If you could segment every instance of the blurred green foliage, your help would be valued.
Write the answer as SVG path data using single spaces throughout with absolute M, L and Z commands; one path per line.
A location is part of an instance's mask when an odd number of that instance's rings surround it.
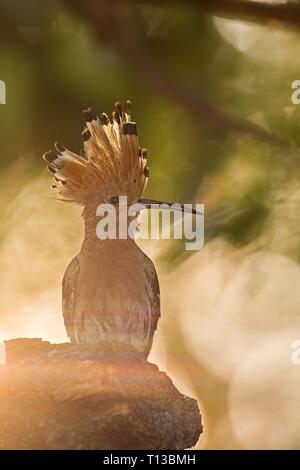
M 2 0 L 0 26 L 0 78 L 7 83 L 7 105 L 0 107 L 1 166 L 6 167 L 14 160 L 33 151 L 37 170 L 42 167 L 40 156 L 57 140 L 78 152 L 81 147 L 82 108 L 91 104 L 98 112 L 111 109 L 113 101 L 130 98 L 134 104 L 134 114 L 138 124 L 141 144 L 149 148 L 150 156 L 151 178 L 147 193 L 161 199 L 194 201 L 196 197 L 205 203 L 205 194 L 201 193 L 201 182 L 220 170 L 237 152 L 241 166 L 250 149 L 250 164 L 260 172 L 278 170 L 281 164 L 278 152 L 267 145 L 238 137 L 233 132 L 212 130 L 204 120 L 196 119 L 184 107 L 180 107 L 141 79 L 137 71 L 127 64 L 125 60 L 104 43 L 97 42 L 95 34 L 90 26 L 61 3 L 47 1 L 42 3 L 32 0 L 19 3 Z M 283 68 L 274 61 L 271 66 L 242 53 L 225 40 L 216 28 L 213 18 L 191 8 L 142 5 L 130 8 L 130 14 L 135 24 L 140 44 L 153 54 L 166 70 L 188 89 L 196 93 L 199 88 L 210 100 L 239 117 L 261 114 L 269 129 L 290 141 L 300 144 L 297 122 L 300 111 L 295 107 L 288 116 L 282 111 L 290 105 L 290 83 L 296 78 L 297 66 L 294 62 Z M 257 201 L 268 188 L 262 189 L 262 181 L 254 182 L 252 187 L 240 188 L 237 201 L 233 201 L 233 207 L 243 205 L 243 215 L 231 220 L 219 220 L 216 229 L 212 227 L 208 234 L 226 233 L 237 243 L 248 242 L 247 232 L 256 233 L 264 216 L 264 200 Z M 232 203 L 232 195 L 220 194 L 223 203 Z M 292 171 L 299 165 L 297 160 L 292 166 Z M 249 229 L 257 223 L 256 230 Z

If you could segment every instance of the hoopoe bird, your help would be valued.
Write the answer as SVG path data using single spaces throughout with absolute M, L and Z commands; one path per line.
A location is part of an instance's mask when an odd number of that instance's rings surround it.
M 90 107 L 83 111 L 86 123 L 83 135 L 84 156 L 80 156 L 68 150 L 58 143 L 54 144 L 56 151 L 47 151 L 43 157 L 56 182 L 52 187 L 57 193 L 59 199 L 83 205 L 83 216 L 85 227 L 85 236 L 79 253 L 70 263 L 63 278 L 62 291 L 62 304 L 64 321 L 68 337 L 72 343 L 93 343 L 115 341 L 120 341 L 130 344 L 147 357 L 150 351 L 154 334 L 160 315 L 160 293 L 159 284 L 155 268 L 152 262 L 138 246 L 133 238 L 99 239 L 96 232 L 97 221 L 96 208 L 102 203 L 112 204 L 117 207 L 120 195 L 127 196 L 128 205 L 139 202 L 148 207 L 154 203 L 159 204 L 164 202 L 141 198 L 149 177 L 147 162 L 148 151 L 139 147 L 136 124 L 131 118 L 131 102 L 127 101 L 123 110 L 120 103 L 116 102 L 111 120 L 104 112 L 99 119 Z

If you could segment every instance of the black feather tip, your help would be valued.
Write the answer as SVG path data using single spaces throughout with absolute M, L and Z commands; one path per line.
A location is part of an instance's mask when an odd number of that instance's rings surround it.
M 62 153 L 66 150 L 65 147 L 64 147 L 60 144 L 57 142 L 55 142 L 55 149 L 56 149 L 58 153 Z
M 52 151 L 51 150 L 47 152 L 43 155 L 44 160 L 50 164 L 55 160 L 58 158 L 56 154 Z
M 123 124 L 123 134 L 126 135 L 137 135 L 137 131 L 136 124 L 132 122 L 128 122 Z
M 146 160 L 148 157 L 148 150 L 145 148 L 144 147 L 141 151 L 141 154 L 142 158 Z
M 132 106 L 131 101 L 127 100 L 125 104 L 124 109 L 126 114 L 131 115 L 132 111 Z
M 101 118 L 100 116 L 100 121 L 102 125 L 108 125 L 110 122 L 109 118 L 106 113 L 102 113 Z
M 96 115 L 92 109 L 91 107 L 84 109 L 82 113 L 83 113 L 84 118 L 86 122 L 90 122 L 94 120 L 97 120 L 97 116 Z
M 90 139 L 91 135 L 91 132 L 90 134 L 89 130 L 86 129 L 86 130 L 82 132 L 82 136 L 84 141 L 88 141 Z

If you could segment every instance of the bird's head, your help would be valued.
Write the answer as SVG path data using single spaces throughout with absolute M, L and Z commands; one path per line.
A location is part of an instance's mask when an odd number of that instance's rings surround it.
M 127 101 L 123 108 L 120 102 L 115 104 L 111 119 L 104 112 L 99 118 L 90 107 L 83 111 L 86 124 L 82 133 L 84 151 L 82 156 L 77 155 L 59 144 L 55 143 L 55 151 L 47 151 L 43 157 L 47 163 L 49 171 L 54 175 L 54 183 L 52 187 L 56 192 L 60 200 L 77 203 L 84 206 L 106 204 L 119 205 L 120 196 L 126 196 L 128 205 L 140 202 L 146 207 L 162 204 L 173 205 L 164 201 L 145 199 L 141 198 L 149 177 L 149 170 L 147 165 L 148 153 L 146 149 L 139 147 L 136 124 L 132 119 L 132 111 L 131 102 Z

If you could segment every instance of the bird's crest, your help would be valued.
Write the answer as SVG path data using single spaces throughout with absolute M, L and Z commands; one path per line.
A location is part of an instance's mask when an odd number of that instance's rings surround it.
M 129 202 L 134 202 L 139 199 L 147 183 L 149 172 L 147 165 L 147 150 L 139 148 L 136 123 L 131 120 L 131 102 L 127 100 L 123 110 L 120 102 L 115 103 L 111 121 L 105 112 L 99 119 L 90 107 L 82 112 L 86 122 L 86 126 L 82 133 L 84 144 L 84 155 L 80 156 L 68 150 L 59 144 L 55 144 L 56 151 L 47 151 L 43 157 L 47 163 L 49 171 L 53 173 L 55 182 L 52 187 L 57 192 L 59 199 L 84 205 L 93 202 L 111 202 L 120 195 L 126 195 Z

